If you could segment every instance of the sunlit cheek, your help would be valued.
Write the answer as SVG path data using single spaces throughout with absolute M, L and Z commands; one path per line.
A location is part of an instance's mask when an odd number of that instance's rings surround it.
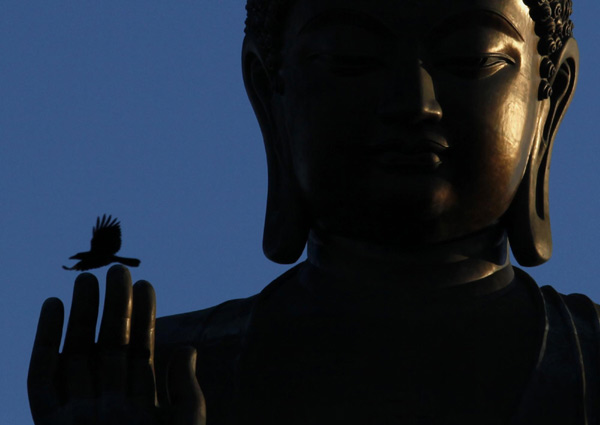
M 516 185 L 521 179 L 522 174 L 527 163 L 533 140 L 535 136 L 535 120 L 533 115 L 534 109 L 531 104 L 531 99 L 519 99 L 509 102 L 506 106 L 506 114 L 510 124 L 507 128 L 506 134 L 508 154 L 511 158 L 514 169 L 512 177 L 515 181 L 511 182 Z
M 526 129 L 525 120 L 527 116 L 527 109 L 523 103 L 514 101 L 509 101 L 505 103 L 501 129 L 502 131 L 502 136 L 505 141 L 505 143 L 501 146 L 506 154 L 511 156 L 518 155 L 524 138 Z
M 531 129 L 529 123 L 530 108 L 525 94 L 518 91 L 514 87 L 523 87 L 524 82 L 519 79 L 514 79 L 509 81 L 508 87 L 496 88 L 496 93 L 505 93 L 501 98 L 497 95 L 488 97 L 492 101 L 486 105 L 485 112 L 487 117 L 483 119 L 486 123 L 484 132 L 488 134 L 487 149 L 490 158 L 499 165 L 517 167 L 523 165 L 521 158 L 526 157 L 531 135 Z

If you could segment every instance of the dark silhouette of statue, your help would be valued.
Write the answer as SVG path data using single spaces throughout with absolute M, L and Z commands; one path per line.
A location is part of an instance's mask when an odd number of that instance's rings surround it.
M 119 221 L 114 217 L 103 215 L 101 220 L 98 216 L 93 232 L 90 251 L 77 253 L 68 259 L 81 260 L 72 267 L 62 266 L 66 270 L 73 270 L 84 271 L 105 266 L 115 262 L 123 264 L 132 267 L 138 267 L 141 261 L 137 259 L 120 257 L 115 255 L 121 249 L 121 230 Z
M 510 264 L 509 248 L 522 266 L 535 266 L 549 260 L 552 248 L 548 199 L 550 157 L 557 129 L 574 95 L 579 65 L 578 46 L 572 35 L 572 0 L 248 0 L 242 67 L 245 85 L 263 134 L 268 161 L 269 183 L 263 247 L 268 258 L 279 263 L 296 263 L 306 245 L 308 257 L 251 298 L 233 300 L 206 310 L 155 319 L 153 288 L 143 280 L 132 287 L 127 269 L 116 265 L 108 271 L 106 301 L 98 342 L 94 341 L 99 286 L 90 274 L 78 276 L 63 351 L 59 353 L 63 321 L 62 302 L 52 298 L 43 305 L 31 362 L 28 389 L 35 424 L 67 424 L 75 418 L 101 424 L 116 423 L 243 425 L 419 424 L 598 425 L 600 418 L 600 307 L 583 295 L 561 295 L 549 286 L 540 287 L 524 271 Z

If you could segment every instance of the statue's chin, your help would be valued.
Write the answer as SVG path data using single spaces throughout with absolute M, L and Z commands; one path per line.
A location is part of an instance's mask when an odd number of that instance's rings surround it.
M 439 228 L 439 224 L 434 220 L 428 223 L 403 220 L 386 220 L 379 216 L 379 219 L 371 220 L 364 220 L 360 222 L 349 222 L 337 221 L 333 223 L 322 222 L 315 230 L 320 234 L 327 234 L 370 244 L 395 245 L 420 245 L 443 242 L 447 238 Z
M 316 221 L 314 228 L 320 233 L 335 235 L 355 240 L 390 245 L 420 245 L 444 242 L 478 230 L 469 226 L 460 226 L 452 216 L 452 210 L 434 202 L 423 202 L 419 205 L 386 205 L 376 208 L 372 206 L 362 209 L 356 208 L 340 211 L 339 214 L 331 215 Z
M 487 219 L 483 216 L 454 214 L 455 210 L 442 210 L 432 207 L 416 209 L 417 208 L 399 210 L 390 208 L 385 210 L 366 210 L 364 214 L 332 216 L 315 222 L 313 229 L 320 234 L 327 234 L 365 243 L 401 247 L 412 247 L 442 244 L 464 238 L 491 227 L 498 227 L 498 219 Z

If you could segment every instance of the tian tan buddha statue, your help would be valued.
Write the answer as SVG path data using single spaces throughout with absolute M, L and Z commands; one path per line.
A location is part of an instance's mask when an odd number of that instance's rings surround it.
M 269 186 L 264 238 L 265 255 L 277 263 L 295 263 L 308 243 L 308 259 L 287 271 L 254 297 L 230 301 L 209 309 L 157 319 L 155 328 L 154 291 L 144 280 L 132 286 L 128 271 L 120 265 L 108 271 L 106 302 L 97 343 L 93 339 L 98 307 L 98 283 L 90 273 L 78 276 L 63 351 L 59 354 L 63 315 L 62 302 L 51 298 L 43 305 L 30 367 L 29 396 L 35 424 L 318 425 L 465 425 L 600 424 L 600 329 L 597 306 L 583 295 L 561 295 L 550 287 L 539 287 L 525 272 L 509 264 L 509 246 L 520 265 L 535 266 L 551 258 L 548 194 L 548 173 L 554 137 L 575 91 L 578 69 L 578 47 L 572 36 L 572 0 L 249 0 L 242 62 L 245 85 L 263 133 L 268 160 Z

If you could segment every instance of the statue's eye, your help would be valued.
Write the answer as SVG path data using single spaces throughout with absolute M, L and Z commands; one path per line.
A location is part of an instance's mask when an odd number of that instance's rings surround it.
M 383 61 L 376 57 L 365 55 L 354 55 L 321 53 L 310 56 L 308 59 L 312 62 L 324 67 L 324 68 L 333 73 L 343 76 L 357 76 L 367 74 L 376 70 L 383 66 Z
M 515 61 L 507 55 L 499 54 L 495 54 L 476 56 L 461 56 L 448 58 L 438 62 L 437 66 L 459 77 L 472 78 L 482 78 L 489 77 L 508 65 L 514 65 Z

